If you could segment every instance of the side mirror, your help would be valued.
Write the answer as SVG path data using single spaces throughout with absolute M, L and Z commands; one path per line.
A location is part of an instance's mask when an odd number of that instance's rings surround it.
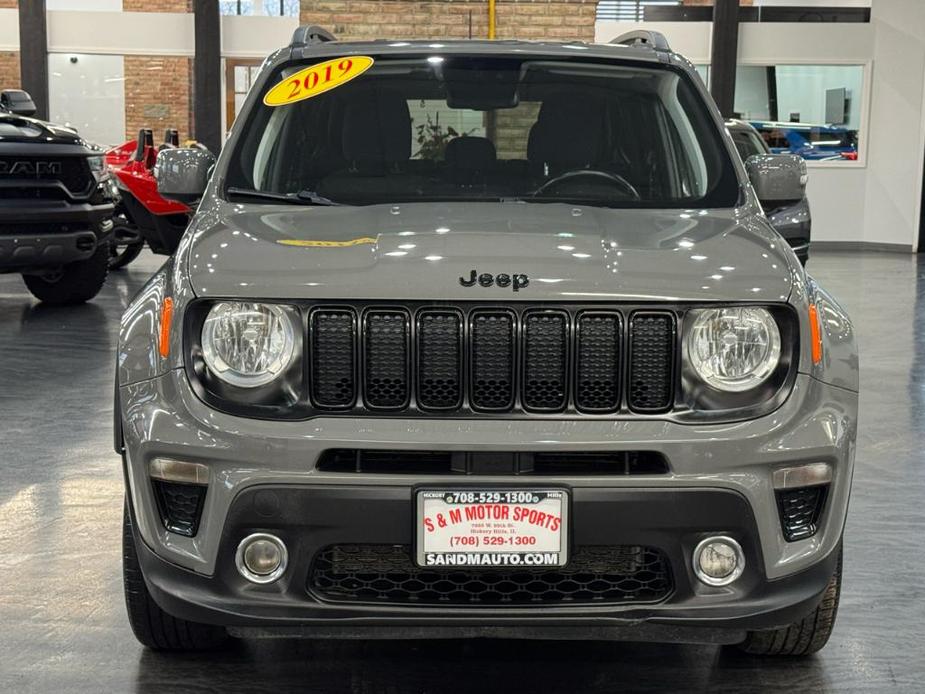
M 32 98 L 29 93 L 22 90 L 5 90 L 0 93 L 0 108 L 14 114 L 24 116 L 30 116 L 34 115 L 36 111 L 36 107 Z
M 216 156 L 204 148 L 171 148 L 158 152 L 153 174 L 157 182 L 157 190 L 163 197 L 189 204 L 197 202 L 205 192 Z
M 791 154 L 766 154 L 750 156 L 746 161 L 745 166 L 749 177 L 758 198 L 767 211 L 800 201 L 804 198 L 807 178 L 805 161 L 799 156 Z

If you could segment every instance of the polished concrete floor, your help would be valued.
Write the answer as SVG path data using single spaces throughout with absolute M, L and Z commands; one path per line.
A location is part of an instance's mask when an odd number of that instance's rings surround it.
M 277 692 L 285 691 L 378 693 L 503 691 L 510 692 L 723 691 L 925 691 L 925 451 L 925 334 L 925 263 L 912 256 L 884 254 L 818 255 L 809 262 L 812 274 L 838 296 L 856 321 L 862 356 L 862 411 L 854 492 L 847 530 L 843 601 L 835 634 L 822 654 L 801 660 L 760 660 L 711 647 L 605 643 L 431 642 L 242 642 L 220 655 L 176 657 L 145 652 L 134 640 L 124 616 L 120 567 L 121 473 L 111 446 L 111 393 L 118 319 L 124 305 L 161 261 L 146 253 L 126 272 L 114 274 L 100 296 L 88 305 L 64 310 L 37 305 L 16 276 L 0 276 L 0 692 L 83 692 L 166 691 Z

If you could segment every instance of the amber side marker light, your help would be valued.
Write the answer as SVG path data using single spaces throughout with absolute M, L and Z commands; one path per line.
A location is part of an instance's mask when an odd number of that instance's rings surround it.
M 822 338 L 818 311 L 815 304 L 809 304 L 809 314 L 811 335 L 812 357 L 813 364 L 819 364 L 822 359 Z
M 161 356 L 165 358 L 169 356 L 170 344 L 170 330 L 173 314 L 173 303 L 172 298 L 166 297 L 163 302 L 161 309 L 159 341 L 159 352 Z

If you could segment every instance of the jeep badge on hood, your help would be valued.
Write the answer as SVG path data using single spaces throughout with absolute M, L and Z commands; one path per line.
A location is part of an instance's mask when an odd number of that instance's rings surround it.
M 474 268 L 471 270 L 469 279 L 460 276 L 459 281 L 462 286 L 469 287 L 473 286 L 477 284 L 483 287 L 490 287 L 496 284 L 499 287 L 504 288 L 511 286 L 514 292 L 518 292 L 521 289 L 529 286 L 529 277 L 525 274 L 515 274 L 511 275 L 503 273 L 495 275 L 488 273 L 484 273 L 478 274 Z

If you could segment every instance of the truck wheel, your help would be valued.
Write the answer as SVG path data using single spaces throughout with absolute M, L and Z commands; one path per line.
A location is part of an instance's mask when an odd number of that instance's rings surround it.
M 102 287 L 107 276 L 110 251 L 109 243 L 99 244 L 93 255 L 85 260 L 65 265 L 57 274 L 49 276 L 24 275 L 23 279 L 30 292 L 41 301 L 50 304 L 62 305 L 82 303 L 94 298 Z
M 154 602 L 146 586 L 137 557 L 133 535 L 131 514 L 126 501 L 123 518 L 123 581 L 126 606 L 130 624 L 135 636 L 140 643 L 153 650 L 176 651 L 194 651 L 213 650 L 224 644 L 229 638 L 225 629 L 217 626 L 197 623 L 175 618 L 164 611 Z
M 749 632 L 745 640 L 737 647 L 743 651 L 752 655 L 791 656 L 803 656 L 815 653 L 823 648 L 828 641 L 834 627 L 840 595 L 842 570 L 842 549 L 839 550 L 836 568 L 826 588 L 820 603 L 814 611 L 798 622 L 776 629 Z

